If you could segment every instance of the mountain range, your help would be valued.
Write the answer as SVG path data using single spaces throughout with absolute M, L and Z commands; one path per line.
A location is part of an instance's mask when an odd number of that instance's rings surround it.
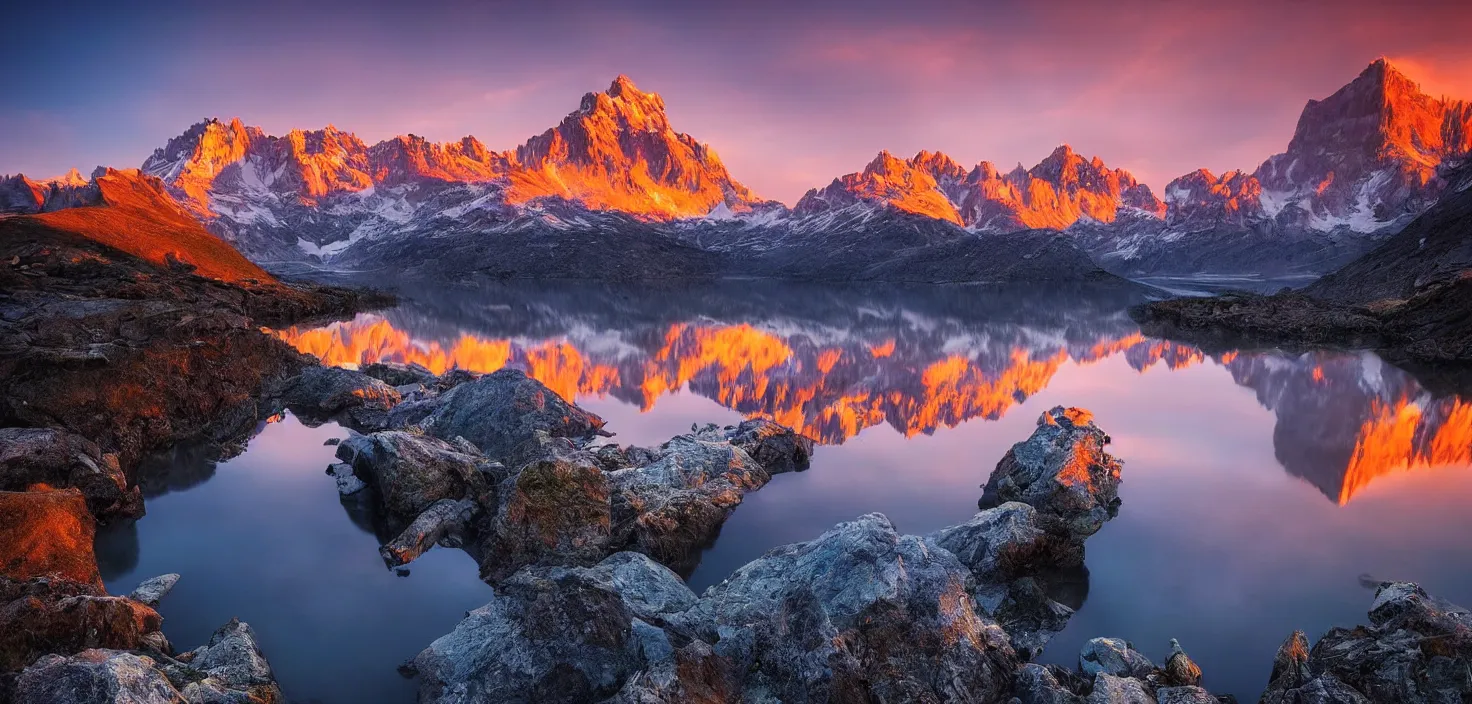
M 509 151 L 492 151 L 474 137 L 438 144 L 410 134 L 370 145 L 333 126 L 272 136 L 237 119 L 201 121 L 153 153 L 130 178 L 158 181 L 181 207 L 253 260 L 270 268 L 293 265 L 460 275 L 641 279 L 748 275 L 835 280 L 947 281 L 1098 278 L 1109 272 L 1125 275 L 1222 273 L 1323 274 L 1375 247 L 1437 201 L 1446 186 L 1446 173 L 1472 152 L 1472 102 L 1433 98 L 1382 58 L 1328 98 L 1308 101 L 1285 152 L 1269 157 L 1253 173 L 1198 170 L 1170 181 L 1160 195 L 1128 173 L 1062 145 L 1035 166 L 1002 171 L 989 161 L 967 168 L 943 153 L 924 151 L 907 160 L 883 151 L 862 169 L 807 192 L 793 207 L 760 198 L 731 175 L 712 148 L 671 127 L 662 98 L 620 75 L 604 92 L 588 93 L 562 122 Z M 18 175 L 0 180 L 0 211 L 48 212 L 97 202 L 96 184 L 75 173 L 41 182 Z

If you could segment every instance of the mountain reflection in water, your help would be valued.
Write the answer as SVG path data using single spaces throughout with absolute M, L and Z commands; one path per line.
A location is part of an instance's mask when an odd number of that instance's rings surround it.
M 1367 354 L 1204 353 L 1194 347 L 1143 337 L 1124 312 L 1139 294 L 1108 289 L 1020 290 L 1016 288 L 818 289 L 771 285 L 756 290 L 638 292 L 607 288 L 571 289 L 549 304 L 546 292 L 512 287 L 444 291 L 385 313 L 360 314 L 351 321 L 274 331 L 280 339 L 333 365 L 353 366 L 376 362 L 417 363 L 439 374 L 453 367 L 487 373 L 508 366 L 520 368 L 564 397 L 581 401 L 611 397 L 649 412 L 662 399 L 686 390 L 746 416 L 767 416 L 825 444 L 839 444 L 882 422 L 909 437 L 977 419 L 994 420 L 1046 387 L 1064 364 L 1087 365 L 1119 355 L 1137 372 L 1212 364 L 1223 367 L 1278 417 L 1273 446 L 1285 470 L 1308 481 L 1342 505 L 1379 477 L 1408 470 L 1472 462 L 1472 405 L 1457 398 L 1435 398 L 1410 375 Z
M 835 287 L 739 283 L 631 288 L 519 283 L 472 289 L 407 289 L 398 308 L 330 325 L 276 331 L 282 339 L 333 364 L 351 365 L 382 360 L 483 371 L 516 365 L 605 419 L 620 443 L 654 445 L 699 423 L 768 415 L 822 442 L 809 471 L 783 474 L 743 500 L 687 580 L 699 592 L 775 546 L 812 539 L 838 522 L 881 510 L 905 533 L 925 534 L 972 517 L 983 481 L 1010 446 L 1029 435 L 1040 412 L 1060 403 L 1090 408 L 1125 464 L 1121 514 L 1089 541 L 1086 568 L 1054 580 L 1055 598 L 1078 610 L 1041 659 L 1073 665 L 1083 641 L 1099 635 L 1127 638 L 1158 659 L 1177 637 L 1204 668 L 1209 689 L 1253 701 L 1265 685 L 1273 651 L 1289 632 L 1363 622 L 1370 595 L 1358 586 L 1357 575 L 1414 580 L 1454 602 L 1472 604 L 1472 535 L 1469 402 L 1432 391 L 1372 354 L 1213 352 L 1142 336 L 1125 311 L 1143 294 L 1119 288 Z M 135 478 L 149 498 L 145 518 L 100 530 L 96 547 L 107 587 L 118 594 L 159 573 L 178 571 L 184 578 L 160 607 L 175 642 L 198 643 L 232 615 L 255 626 L 287 695 L 304 702 L 412 701 L 414 688 L 394 668 L 490 598 L 473 560 L 460 550 L 434 549 L 415 562 L 407 579 L 385 570 L 376 550 L 385 536 L 365 492 L 343 501 L 323 471 L 337 448 L 322 443 L 348 432 L 332 423 L 311 428 L 289 414 L 264 422 L 247 445 L 222 461 L 209 449 L 177 447 L 138 467 Z

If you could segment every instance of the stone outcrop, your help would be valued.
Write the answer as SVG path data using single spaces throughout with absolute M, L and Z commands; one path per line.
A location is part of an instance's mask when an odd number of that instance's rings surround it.
M 489 575 L 496 597 L 415 658 L 412 668 L 421 678 L 421 703 L 473 700 L 662 702 L 685 701 L 1004 701 L 1016 692 L 1035 691 L 1025 701 L 1150 701 L 1170 685 L 1162 671 L 1122 642 L 1102 641 L 1088 662 L 1098 665 L 1094 674 L 1021 667 L 1072 612 L 1046 597 L 1047 572 L 1082 560 L 1081 540 L 1097 530 L 1094 509 L 1116 507 L 1120 464 L 1101 449 L 1107 438 L 1079 409 L 1055 409 L 1044 415 L 1032 439 L 1019 445 L 997 469 L 1029 504 L 1015 501 L 986 509 L 965 524 L 924 537 L 901 535 L 878 513 L 840 524 L 812 541 L 776 548 L 697 597 L 666 567 L 636 552 L 616 552 L 591 567 L 587 556 L 624 547 L 655 553 L 638 522 L 654 522 L 665 537 L 699 533 L 706 508 L 725 512 L 724 502 L 767 480 L 770 467 L 802 467 L 810 450 L 805 443 L 761 421 L 723 429 L 706 426 L 656 448 L 580 448 L 570 440 L 541 434 L 523 454 L 541 454 L 542 465 L 513 470 L 501 487 L 501 506 L 520 505 L 494 519 L 527 531 L 489 553 L 505 555 L 526 544 L 542 551 L 530 565 Z M 1025 625 L 1039 620 L 1027 607 L 1050 607 L 1056 619 L 1020 638 L 1005 631 L 1000 616 Z M 1086 492 L 1073 477 L 1077 471 L 1089 484 Z
M 23 491 L 36 484 L 43 484 L 56 488 L 77 488 L 86 498 L 88 508 L 99 521 L 117 518 L 136 518 L 143 514 L 142 497 L 137 487 L 130 487 L 115 454 L 105 453 L 94 443 L 69 432 L 48 428 L 2 428 L 0 432 L 0 491 Z
M 1400 582 L 1379 583 L 1369 614 L 1370 624 L 1349 628 L 1333 627 L 1310 648 L 1303 632 L 1295 632 L 1283 643 L 1274 659 L 1270 682 L 1262 698 L 1263 704 L 1283 704 L 1308 701 L 1371 702 L 1386 704 L 1418 704 L 1423 702 L 1464 701 L 1472 692 L 1472 612 L 1432 597 L 1415 584 Z
M 394 430 L 350 437 L 339 445 L 335 454 L 353 467 L 356 476 L 374 489 L 391 521 L 409 522 L 437 501 L 447 499 L 456 500 L 487 491 L 492 480 L 485 476 L 497 466 L 467 447 L 458 446 L 437 438 L 406 431 Z
M 99 586 L 46 577 L 18 580 L 0 577 L 0 673 L 16 672 L 46 654 L 73 654 L 89 648 L 132 650 L 168 650 L 168 643 L 160 631 L 162 619 L 153 608 L 128 598 L 109 596 Z
M 336 419 L 349 427 L 362 431 L 380 430 L 389 426 L 388 411 L 402 400 L 401 394 L 393 387 L 377 379 L 357 371 L 334 367 L 315 365 L 304 368 L 299 376 L 286 382 L 282 399 L 287 408 L 308 419 Z
M 437 409 L 421 422 L 430 434 L 445 439 L 462 437 L 474 444 L 489 458 L 499 460 L 505 458 L 519 445 L 532 438 L 537 431 L 543 431 L 552 437 L 586 440 L 595 436 L 605 423 L 602 419 L 578 408 L 520 370 L 503 369 L 496 372 L 456 386 L 442 395 Z

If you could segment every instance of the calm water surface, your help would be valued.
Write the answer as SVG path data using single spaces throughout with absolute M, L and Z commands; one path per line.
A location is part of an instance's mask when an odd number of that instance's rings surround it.
M 813 538 L 837 522 L 880 510 L 905 532 L 924 533 L 969 519 L 984 480 L 1009 446 L 1029 435 L 1039 414 L 1057 404 L 1087 407 L 1114 439 L 1112 451 L 1126 462 L 1120 515 L 1087 543 L 1088 598 L 1043 659 L 1072 665 L 1084 640 L 1101 634 L 1126 638 L 1158 660 L 1177 637 L 1203 667 L 1208 688 L 1254 701 L 1265 683 L 1274 649 L 1293 628 L 1310 634 L 1363 621 L 1371 597 L 1357 577 L 1415 580 L 1452 601 L 1472 605 L 1472 470 L 1472 403 L 1424 389 L 1414 378 L 1368 354 L 1210 351 L 1144 338 L 1124 312 L 1139 296 L 1119 292 L 962 288 L 823 288 L 748 284 L 715 287 L 643 289 L 495 286 L 472 290 L 408 290 L 402 307 L 319 328 L 279 331 L 283 339 L 332 363 L 417 362 L 434 369 L 519 367 L 606 419 L 621 443 L 655 445 L 699 422 L 731 423 L 750 415 L 772 416 L 821 442 L 809 471 L 779 476 L 739 507 L 689 579 L 698 592 L 776 545 Z M 242 455 L 214 466 L 182 450 L 144 469 L 149 514 L 133 526 L 98 539 L 110 591 L 125 592 L 143 578 L 174 570 L 184 578 L 161 607 L 171 639 L 190 648 L 233 615 L 254 625 L 289 697 L 312 702 L 411 701 L 414 689 L 394 669 L 488 598 L 471 559 L 457 550 L 432 550 L 402 578 L 383 568 L 369 521 L 351 504 L 342 504 L 324 470 L 333 453 L 323 442 L 346 432 L 333 425 L 309 429 L 290 416 L 264 426 Z

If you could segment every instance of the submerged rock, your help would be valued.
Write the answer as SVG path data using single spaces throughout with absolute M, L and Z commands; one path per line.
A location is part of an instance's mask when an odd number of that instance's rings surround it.
M 1111 439 L 1092 422 L 1092 415 L 1084 409 L 1060 407 L 1049 410 L 1040 417 L 1037 430 L 1025 441 L 1014 445 L 1003 458 L 984 487 L 982 509 L 1005 501 L 1019 501 L 1034 506 L 1052 531 L 1080 541 L 1098 531 L 1118 510 L 1118 487 L 1121 477 L 1121 463 L 1103 449 Z
M 75 489 L 56 491 L 0 492 L 0 577 L 23 581 L 33 577 L 50 576 L 100 588 L 102 584 L 93 549 L 94 523 L 82 494 Z
M 180 575 L 176 573 L 169 573 L 146 580 L 142 583 L 129 594 L 128 598 L 151 607 L 156 606 L 161 599 L 169 593 L 180 579 Z
M 44 484 L 56 488 L 76 488 L 86 498 L 88 509 L 100 522 L 116 518 L 135 518 L 143 515 L 143 502 L 138 488 L 129 486 L 115 454 L 104 454 L 96 444 L 72 433 L 49 428 L 0 428 L 0 491 L 23 491 L 36 484 Z
M 493 459 L 504 459 L 519 445 L 533 438 L 536 431 L 543 431 L 552 437 L 583 439 L 594 437 L 605 423 L 602 419 L 571 404 L 539 382 L 517 369 L 504 369 L 455 386 L 440 397 L 437 409 L 422 421 L 429 433 L 443 439 L 464 437 Z

